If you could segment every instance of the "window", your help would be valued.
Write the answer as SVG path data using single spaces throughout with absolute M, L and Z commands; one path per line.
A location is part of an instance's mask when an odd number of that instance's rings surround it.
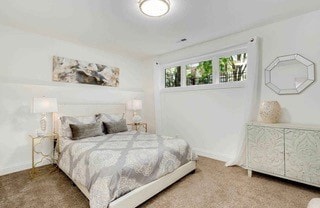
M 190 64 L 186 65 L 186 86 L 193 85 L 212 84 L 212 61 L 210 60 L 206 61 L 204 61 L 193 64 Z
M 247 48 L 244 46 L 238 46 L 232 50 L 230 50 L 217 52 L 199 57 L 195 57 L 190 59 L 177 62 L 173 65 L 168 65 L 163 68 L 163 75 L 165 75 L 165 83 L 163 83 L 166 88 L 175 88 L 174 91 L 178 90 L 196 90 L 200 89 L 223 88 L 243 87 L 247 76 L 247 67 L 248 57 Z
M 220 70 L 219 72 L 220 76 L 219 79 L 220 83 L 230 82 L 239 81 L 243 81 L 246 79 L 247 59 L 247 53 L 242 53 L 240 54 L 234 55 L 227 57 L 220 57 L 219 60 L 219 66 Z
M 165 86 L 166 88 L 173 87 L 177 87 L 181 86 L 181 66 L 176 66 L 178 67 L 173 67 L 165 69 Z

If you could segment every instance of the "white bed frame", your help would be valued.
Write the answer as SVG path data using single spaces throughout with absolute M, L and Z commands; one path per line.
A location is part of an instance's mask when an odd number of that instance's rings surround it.
M 160 192 L 180 179 L 196 169 L 196 161 L 191 161 L 180 167 L 173 172 L 166 175 L 152 182 L 138 188 L 130 192 L 115 200 L 109 204 L 109 208 L 134 208 L 141 204 Z M 59 106 L 59 115 L 76 116 L 84 116 L 93 115 L 98 113 L 102 113 L 119 114 L 125 113 L 125 104 L 63 104 Z M 88 199 L 90 194 L 85 186 L 75 181 L 73 181 L 75 184 Z M 54 130 L 57 131 L 58 125 L 57 118 L 55 118 L 55 122 Z M 70 179 L 72 177 L 68 176 Z

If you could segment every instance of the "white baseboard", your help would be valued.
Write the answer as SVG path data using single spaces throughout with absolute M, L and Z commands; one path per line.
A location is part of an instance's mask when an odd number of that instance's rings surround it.
M 197 155 L 206 157 L 217 160 L 221 161 L 226 162 L 230 160 L 231 160 L 231 156 L 223 154 L 217 153 L 213 153 L 206 150 L 204 150 L 197 148 L 193 148 L 194 151 Z
M 32 165 L 31 163 L 22 163 L 20 164 L 8 167 L 2 168 L 0 168 L 0 176 L 1 176 L 12 173 L 17 172 L 24 170 L 29 169 L 33 166 Z
M 23 163 L 12 166 L 7 167 L 3 168 L 0 168 L 0 176 L 1 176 L 17 172 L 29 169 L 33 168 L 32 167 L 32 163 L 30 162 L 26 162 L 28 163 Z M 47 161 L 43 162 L 44 163 L 38 165 L 37 167 L 40 167 L 45 165 L 52 164 L 48 161 Z

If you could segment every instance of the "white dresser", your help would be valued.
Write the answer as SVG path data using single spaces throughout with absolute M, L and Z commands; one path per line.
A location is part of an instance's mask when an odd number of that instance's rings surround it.
M 248 174 L 251 178 L 252 171 L 259 172 L 299 182 L 315 186 L 320 187 L 320 127 L 288 124 L 282 123 L 274 124 L 252 123 L 248 123 L 246 135 L 247 142 L 247 164 Z

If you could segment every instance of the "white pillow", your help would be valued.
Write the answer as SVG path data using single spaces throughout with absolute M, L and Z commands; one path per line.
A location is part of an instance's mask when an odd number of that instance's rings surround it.
M 106 122 L 104 123 L 109 122 L 119 122 L 123 117 L 124 119 L 124 114 L 113 114 L 99 113 L 101 114 L 97 114 L 96 117 L 98 122 Z
M 72 132 L 70 126 L 70 124 L 88 124 L 95 123 L 96 121 L 96 117 L 94 116 L 87 116 L 77 117 L 67 116 L 64 116 L 60 117 L 61 124 L 59 129 L 59 133 L 61 137 L 66 137 L 71 138 L 72 136 Z

